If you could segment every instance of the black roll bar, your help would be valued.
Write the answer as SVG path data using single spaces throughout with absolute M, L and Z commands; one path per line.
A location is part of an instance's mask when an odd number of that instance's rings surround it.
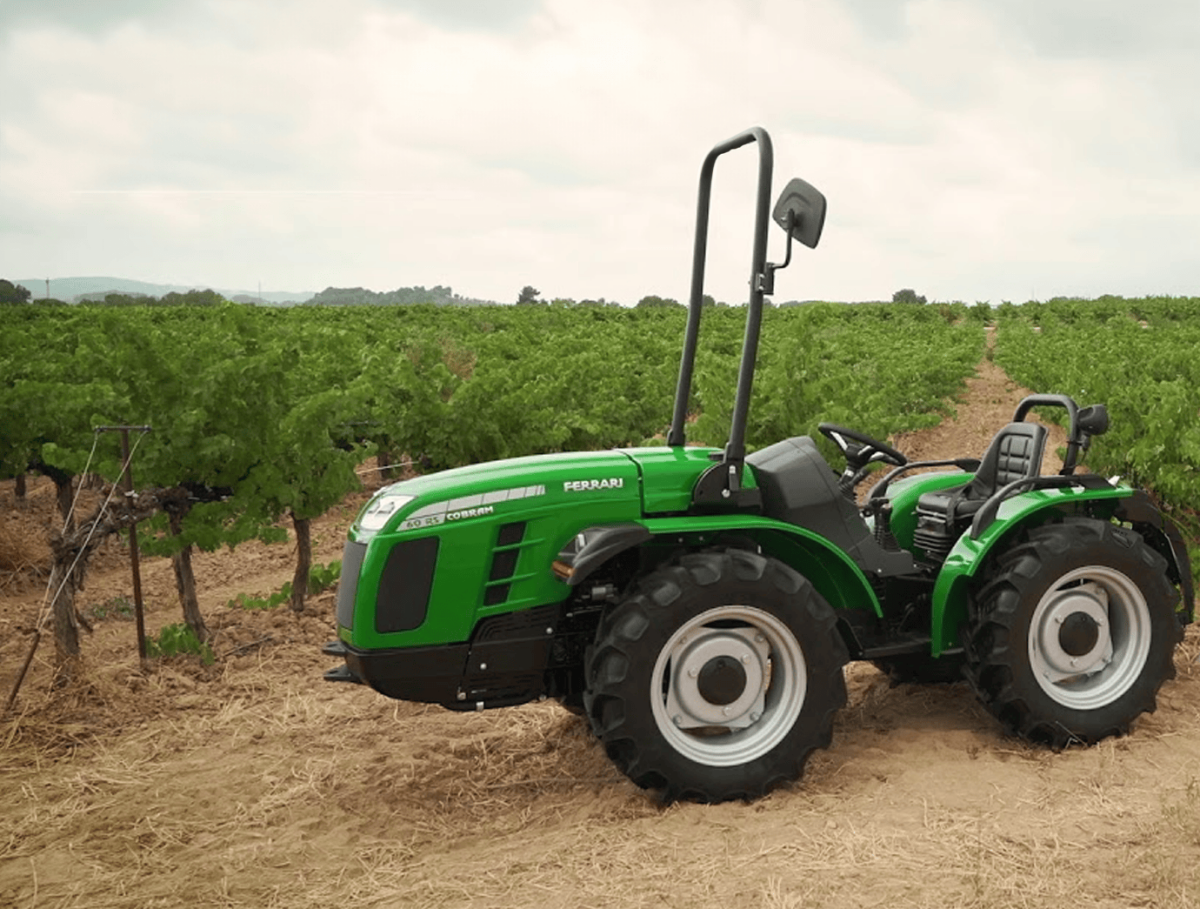
M 667 440 L 668 446 L 679 447 L 686 443 L 685 426 L 701 319 L 712 181 L 716 159 L 726 153 L 753 142 L 759 146 L 759 163 L 748 313 L 730 434 L 721 464 L 736 468 L 721 471 L 735 485 L 740 478 L 740 470 L 745 458 L 745 434 L 757 353 L 767 275 L 766 257 L 773 161 L 773 149 L 767 131 L 755 126 L 714 147 L 705 158 L 700 175 L 689 310 L 671 428 Z
M 1012 422 L 1022 422 L 1033 407 L 1041 406 L 1053 406 L 1066 408 L 1069 416 L 1069 424 L 1068 437 L 1062 475 L 1068 476 L 1073 475 L 1082 444 L 1079 432 L 1079 410 L 1074 400 L 1070 396 L 1059 394 L 1035 394 L 1026 397 L 1018 404 Z

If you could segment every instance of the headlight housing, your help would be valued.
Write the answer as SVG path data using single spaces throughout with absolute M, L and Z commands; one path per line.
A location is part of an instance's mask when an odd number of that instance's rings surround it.
M 370 502 L 360 515 L 357 522 L 360 530 L 369 534 L 374 534 L 383 528 L 391 517 L 410 502 L 414 500 L 415 496 L 384 490 Z

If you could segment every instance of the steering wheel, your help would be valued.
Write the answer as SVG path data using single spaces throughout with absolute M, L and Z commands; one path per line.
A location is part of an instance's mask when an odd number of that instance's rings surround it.
M 822 422 L 818 426 L 819 431 L 837 445 L 847 460 L 847 465 L 850 472 L 856 473 L 868 464 L 878 461 L 899 467 L 907 465 L 908 459 L 900 452 L 888 445 L 862 433 L 836 424 Z

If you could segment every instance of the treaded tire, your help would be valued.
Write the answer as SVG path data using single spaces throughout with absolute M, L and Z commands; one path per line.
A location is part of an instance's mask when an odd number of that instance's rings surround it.
M 1022 540 L 993 560 L 974 599 L 965 635 L 967 662 L 965 673 L 984 705 L 1012 734 L 1059 749 L 1073 743 L 1090 744 L 1112 735 L 1125 734 L 1138 716 L 1156 709 L 1156 694 L 1163 683 L 1174 676 L 1173 652 L 1183 633 L 1174 611 L 1179 595 L 1167 577 L 1167 562 L 1134 531 L 1101 520 L 1070 518 L 1030 530 Z M 1080 663 L 1085 671 L 1073 675 L 1072 659 Z
M 781 562 L 739 549 L 688 554 L 642 579 L 633 594 L 604 616 L 586 660 L 585 708 L 592 727 L 614 764 L 640 787 L 662 790 L 665 801 L 680 799 L 708 802 L 757 798 L 776 786 L 800 778 L 811 750 L 830 745 L 834 715 L 847 699 L 842 668 L 849 656 L 831 608 L 806 579 Z

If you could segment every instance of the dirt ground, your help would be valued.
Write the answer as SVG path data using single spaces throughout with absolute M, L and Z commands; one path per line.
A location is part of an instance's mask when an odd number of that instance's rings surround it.
M 0 719 L 0 906 L 27 907 L 564 907 L 960 907 L 1197 907 L 1200 900 L 1200 633 L 1190 628 L 1155 713 L 1142 718 L 1130 736 L 1056 754 L 1006 738 L 964 685 L 895 687 L 867 664 L 847 668 L 851 700 L 839 718 L 831 750 L 816 753 L 803 780 L 752 804 L 663 806 L 614 771 L 579 719 L 548 703 L 470 715 L 388 700 L 357 686 L 323 684 L 320 644 L 332 636 L 333 595 L 323 594 L 305 615 L 228 607 L 237 594 L 264 596 L 291 577 L 292 546 L 249 545 L 196 558 L 203 612 L 217 635 L 213 667 L 189 656 L 138 666 L 134 629 L 118 599 L 131 595 L 126 554 L 109 543 L 80 599 L 96 630 L 84 639 L 85 681 L 66 691 L 50 692 L 46 641 L 11 715 Z M 978 455 L 1024 393 L 987 361 L 958 405 L 957 420 L 894 441 L 909 456 Z M 0 696 L 7 696 L 43 594 L 42 583 L 9 580 L 0 587 Z M 53 489 L 39 481 L 19 506 L 8 483 L 0 491 L 0 516 L 37 557 L 33 528 L 52 508 Z M 142 564 L 150 632 L 180 620 L 169 562 L 150 558 Z M 360 494 L 317 523 L 316 561 L 336 559 Z

